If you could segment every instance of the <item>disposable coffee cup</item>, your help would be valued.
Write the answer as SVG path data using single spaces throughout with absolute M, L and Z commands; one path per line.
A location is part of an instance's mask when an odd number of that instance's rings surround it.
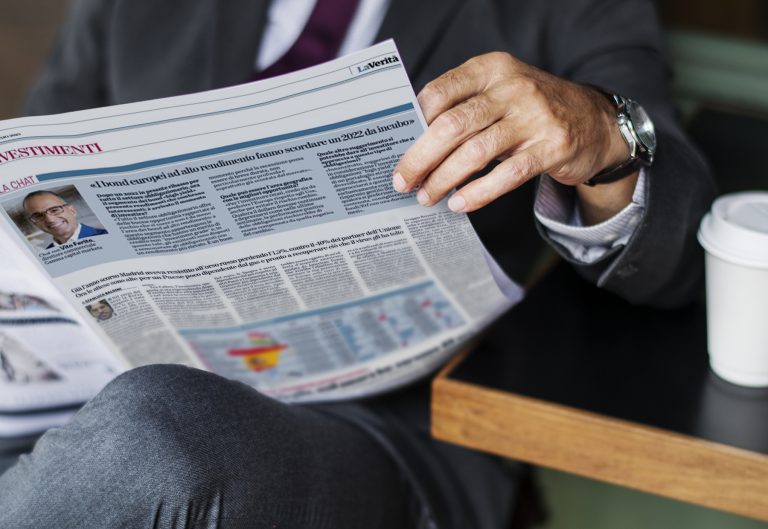
M 702 221 L 697 238 L 705 250 L 708 349 L 711 369 L 720 377 L 735 384 L 754 387 L 768 387 L 768 192 L 744 192 L 719 197 Z

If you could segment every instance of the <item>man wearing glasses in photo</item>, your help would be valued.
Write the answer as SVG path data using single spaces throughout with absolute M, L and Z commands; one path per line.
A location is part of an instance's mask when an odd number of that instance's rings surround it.
M 23 202 L 23 207 L 28 219 L 32 224 L 53 237 L 53 241 L 45 248 L 48 249 L 84 238 L 107 234 L 106 230 L 82 224 L 77 221 L 77 210 L 75 206 L 66 202 L 62 197 L 52 191 L 36 191 L 27 195 Z

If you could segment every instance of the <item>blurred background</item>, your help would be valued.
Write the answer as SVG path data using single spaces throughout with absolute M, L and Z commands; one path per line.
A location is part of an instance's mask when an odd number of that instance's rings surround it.
M 768 145 L 768 0 L 657 0 L 657 6 L 667 34 L 668 49 L 674 72 L 674 91 L 686 128 L 708 158 L 717 176 L 721 193 L 749 189 L 768 189 L 768 174 L 763 157 Z M 540 468 L 537 476 L 551 516 L 542 529 L 688 529 L 768 529 L 767 524 L 728 515 Z M 21 112 L 25 92 L 44 61 L 70 3 L 60 0 L 3 0 L 3 15 L 0 19 L 0 119 L 15 117 Z
M 22 108 L 25 92 L 38 73 L 50 50 L 58 27 L 63 20 L 70 2 L 61 0 L 1 0 L 3 15 L 0 19 L 0 120 L 19 116 Z

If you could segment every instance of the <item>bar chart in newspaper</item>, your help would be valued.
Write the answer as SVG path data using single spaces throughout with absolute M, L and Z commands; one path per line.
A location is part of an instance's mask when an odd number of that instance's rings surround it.
M 186 329 L 182 334 L 207 368 L 222 375 L 238 379 L 264 389 L 308 377 L 312 377 L 354 365 L 361 365 L 420 343 L 446 330 L 462 325 L 465 321 L 453 305 L 433 282 L 428 282 L 357 301 L 310 311 L 258 323 L 231 328 L 215 329 Z

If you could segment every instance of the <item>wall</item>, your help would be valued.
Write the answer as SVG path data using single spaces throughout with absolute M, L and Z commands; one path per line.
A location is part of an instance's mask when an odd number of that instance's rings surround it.
M 50 49 L 57 28 L 60 24 L 68 8 L 68 2 L 61 0 L 4 0 L 0 25 L 0 120 L 18 116 L 21 111 L 24 95 L 29 85 L 36 76 Z

